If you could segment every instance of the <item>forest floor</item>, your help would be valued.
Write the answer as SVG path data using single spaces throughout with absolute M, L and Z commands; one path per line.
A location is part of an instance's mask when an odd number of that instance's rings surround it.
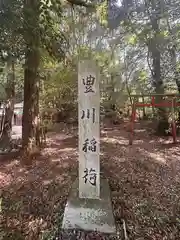
M 150 135 L 144 125 L 136 124 L 135 142 L 132 146 L 128 146 L 128 134 L 123 124 L 119 126 L 104 128 L 101 132 L 101 170 L 109 180 L 111 189 L 113 210 L 116 222 L 124 219 L 126 226 L 129 239 L 136 240 L 176 240 L 180 239 L 180 148 L 178 144 L 173 145 L 171 137 L 161 138 Z M 0 158 L 0 193 L 1 197 L 0 210 L 0 240 L 26 240 L 54 239 L 46 236 L 56 234 L 58 228 L 62 218 L 65 205 L 70 187 L 72 183 L 77 176 L 77 159 L 78 155 L 77 148 L 78 139 L 76 130 L 66 128 L 63 132 L 60 128 L 58 132 L 49 134 L 47 146 L 42 152 L 41 156 L 34 160 L 32 166 L 22 166 L 18 157 L 4 158 L 4 156 Z

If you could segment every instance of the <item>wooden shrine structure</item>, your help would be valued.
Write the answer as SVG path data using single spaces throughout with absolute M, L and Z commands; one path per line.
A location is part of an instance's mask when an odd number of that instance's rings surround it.
M 173 140 L 173 143 L 177 143 L 176 120 L 175 122 L 175 111 L 176 107 L 180 107 L 180 94 L 146 94 L 142 95 L 131 95 L 131 98 L 133 98 L 132 109 L 131 117 L 130 122 L 130 131 L 129 144 L 132 145 L 133 143 L 134 129 L 135 129 L 134 125 L 136 118 L 136 111 L 138 107 L 144 107 L 161 108 L 165 107 L 166 108 L 170 108 L 171 110 L 172 117 L 171 124 Z M 145 98 L 149 96 L 150 100 L 148 103 L 143 102 L 139 102 L 139 98 Z M 157 103 L 156 98 L 161 98 L 157 100 L 159 101 Z

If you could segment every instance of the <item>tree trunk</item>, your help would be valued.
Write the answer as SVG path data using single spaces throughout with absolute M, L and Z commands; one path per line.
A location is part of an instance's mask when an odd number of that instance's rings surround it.
M 152 60 L 152 70 L 153 84 L 155 88 L 155 92 L 158 94 L 164 94 L 164 87 L 161 74 L 161 56 L 159 40 L 160 31 L 159 27 L 158 18 L 157 16 L 152 16 L 151 19 L 152 28 L 154 32 L 154 36 L 151 40 L 150 44 L 149 45 L 149 51 L 151 52 Z M 166 111 L 164 108 L 159 108 L 158 111 L 159 119 L 157 129 L 157 133 L 160 135 L 166 135 L 166 131 L 169 127 Z M 163 101 L 163 97 L 159 95 L 160 96 L 156 96 L 155 101 L 157 103 L 161 102 Z M 158 7 L 156 6 L 155 6 L 154 9 Z
M 5 110 L 4 115 L 2 119 L 2 126 L 1 131 L 2 129 L 1 136 L 1 146 L 3 146 L 3 149 L 11 149 L 11 138 L 12 126 L 12 122 L 14 110 L 15 89 L 15 76 L 14 61 L 10 55 L 9 56 L 7 62 L 7 81 L 5 89 L 6 93 L 6 99 Z
M 178 68 L 177 59 L 177 44 L 174 40 L 173 35 L 174 34 L 171 28 L 169 21 L 169 19 L 167 19 L 167 24 L 169 33 L 172 38 L 173 46 L 169 48 L 170 55 L 171 57 L 172 65 L 174 73 L 174 79 L 176 83 L 179 95 L 180 93 L 180 72 Z M 180 125 L 180 110 L 178 113 L 178 122 Z
M 180 74 L 178 68 L 177 62 L 176 51 L 176 46 L 174 46 L 170 49 L 171 59 L 172 57 L 172 62 L 174 73 L 174 79 L 176 83 L 179 95 L 180 93 Z M 180 110 L 178 113 L 178 122 L 180 125 Z
M 25 64 L 24 75 L 24 103 L 22 123 L 22 141 L 23 151 L 25 155 L 25 159 L 29 159 L 32 155 L 39 150 L 39 144 L 40 140 L 39 135 L 39 86 L 40 80 L 39 76 L 40 54 L 40 48 L 39 25 L 39 7 L 40 5 L 38 0 L 26 0 L 24 4 L 24 12 L 25 24 L 24 37 L 26 44 Z
M 146 110 L 144 105 L 143 108 L 143 119 L 145 120 L 147 118 L 146 114 Z M 145 104 L 145 100 L 142 92 L 142 100 L 143 104 Z

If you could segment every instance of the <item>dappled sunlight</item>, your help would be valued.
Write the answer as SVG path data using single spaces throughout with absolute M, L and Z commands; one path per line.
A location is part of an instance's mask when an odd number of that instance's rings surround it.
M 41 228 L 43 232 L 43 229 L 46 229 L 47 225 L 47 221 L 43 220 L 45 219 L 40 218 L 36 218 L 31 220 L 30 220 L 28 224 L 28 231 L 27 231 L 29 234 L 29 238 L 33 238 L 33 236 L 36 236 L 39 230 L 39 228 Z
M 5 167 L 10 169 L 14 167 L 15 167 L 20 164 L 18 160 L 14 160 L 9 163 L 7 163 L 6 162 Z
M 45 155 L 41 156 L 39 160 L 34 161 L 33 165 L 29 168 L 19 166 L 21 164 L 11 165 L 5 170 L 12 171 L 11 174 L 0 173 L 0 188 L 3 189 L 3 201 L 2 199 L 3 208 L 7 210 L 5 212 L 11 214 L 11 210 L 16 213 L 15 217 L 7 217 L 4 215 L 8 224 L 8 228 L 13 228 L 17 229 L 18 225 L 28 236 L 34 239 L 41 233 L 48 228 L 55 219 L 54 211 L 58 209 L 59 211 L 59 206 L 65 204 L 65 200 L 67 197 L 72 182 L 71 177 L 77 175 L 75 169 L 76 158 L 74 158 L 75 150 L 67 145 L 62 152 L 61 149 L 56 149 L 57 154 L 61 157 L 54 157 L 50 153 L 49 156 L 44 157 Z M 19 221 L 19 219 L 23 219 L 23 221 Z M 60 209 L 61 212 L 64 209 Z
M 129 144 L 129 140 L 127 138 L 121 137 L 113 137 L 115 138 L 108 137 L 104 137 L 102 138 L 101 138 L 103 142 L 109 143 L 117 145 L 117 144 L 122 145 L 122 146 L 127 145 L 128 148 Z M 136 145 L 143 144 L 144 141 L 140 139 L 137 140 L 136 138 L 133 143 L 133 145 Z
M 107 134 L 102 137 L 100 145 L 101 173 L 108 178 L 110 184 L 115 218 L 120 219 L 122 216 L 128 220 L 128 226 L 132 226 L 137 218 L 146 221 L 150 224 L 152 220 L 150 216 L 152 213 L 159 219 L 155 209 L 163 209 L 161 213 L 171 217 L 174 205 L 178 210 L 177 205 L 179 180 L 180 164 L 180 150 L 178 145 L 169 144 L 171 138 L 165 139 L 152 136 L 144 136 L 144 131 L 137 132 L 134 139 L 133 145 L 129 147 L 128 135 L 126 131 L 121 129 L 116 129 L 116 131 L 103 131 Z M 35 240 L 38 234 L 51 226 L 51 223 L 55 221 L 57 212 L 63 214 L 63 211 L 69 191 L 73 181 L 78 175 L 78 149 L 76 145 L 77 141 L 76 137 L 66 135 L 65 139 L 56 135 L 56 140 L 53 138 L 43 151 L 41 156 L 34 160 L 33 165 L 29 167 L 22 167 L 19 161 L 15 160 L 5 163 L 1 166 L 0 179 L 0 186 L 3 190 L 3 203 L 7 212 L 12 215 L 15 212 L 18 216 L 10 215 L 9 219 L 5 214 L 10 228 L 15 228 L 19 227 Z M 24 223 L 18 219 L 23 219 Z
M 138 133 L 142 133 L 143 131 L 143 133 L 148 131 L 145 129 L 135 129 L 135 132 Z
M 163 157 L 161 153 L 161 157 L 160 154 L 151 153 L 147 153 L 151 158 L 158 162 L 162 164 L 166 164 L 166 159 L 164 155 Z
M 56 179 L 56 182 L 64 183 L 67 182 L 67 181 L 69 177 L 68 173 L 65 173 L 57 175 L 52 178 L 43 180 L 42 183 L 44 186 L 45 186 L 52 184 Z M 50 175 L 51 177 L 52 172 Z
M 52 148 L 51 147 L 43 149 L 42 154 L 45 155 L 50 155 L 55 153 L 60 149 L 56 148 Z
M 59 164 L 61 160 L 61 159 L 57 157 L 58 158 L 53 158 L 51 159 L 52 163 L 58 163 Z
M 51 184 L 53 181 L 53 179 L 48 179 L 43 181 L 43 185 L 46 185 L 44 186 Z
M 172 156 L 173 157 L 177 158 L 177 160 L 180 160 L 180 147 L 178 146 L 174 147 L 176 146 L 172 147 L 168 149 L 163 150 L 167 153 L 167 154 Z
M 126 158 L 122 156 L 120 157 L 114 156 L 113 159 L 114 163 L 118 166 L 116 167 L 120 166 L 117 164 L 124 162 L 128 160 Z
M 73 135 L 68 135 L 64 133 L 56 133 L 52 132 L 54 133 L 48 133 L 48 140 L 47 138 L 48 142 L 49 143 L 50 143 L 54 142 L 58 140 L 63 140 L 73 137 Z
M 147 240 L 180 240 L 180 0 L 106 0 L 0 0 L 0 205 L 0 240 Z M 74 219 L 77 224 L 71 225 L 70 221 L 62 221 L 66 202 L 68 207 L 76 207 L 80 213 L 75 215 Z M 96 214 L 100 208 L 93 199 L 86 200 L 87 195 L 91 198 L 96 197 L 102 206 L 107 205 L 107 214 L 112 226 L 111 233 L 102 211 L 102 222 Z M 75 188 L 74 194 L 69 194 L 76 177 L 79 183 Z M 110 189 L 103 185 L 102 178 L 107 178 Z M 67 201 L 68 195 L 74 199 L 75 204 Z M 112 207 L 114 220 L 110 218 Z M 100 225 L 100 232 L 95 224 Z M 91 227 L 92 233 L 86 230 Z M 82 211 L 88 206 L 87 212 Z M 62 232 L 67 232 L 66 238 Z M 84 225 L 80 223 L 78 216 Z
M 13 180 L 12 176 L 9 174 L 5 174 L 7 173 L 0 172 L 0 189 L 4 188 L 2 187 L 8 187 L 6 186 L 10 185 Z
M 74 153 L 75 148 L 63 148 L 65 149 L 61 149 L 57 152 L 64 152 L 62 153 L 66 152 L 69 153 L 67 152 L 72 152 L 73 151 Z
M 120 140 L 118 140 L 114 138 L 106 137 L 108 138 L 102 138 L 102 142 L 103 141 L 107 143 L 120 144 L 124 144 L 122 145 L 127 144 L 128 144 L 128 141 L 124 139 Z
M 102 163 L 104 174 L 109 177 L 109 180 L 112 192 L 112 198 L 115 217 L 128 219 L 128 226 L 134 226 L 137 219 L 141 222 L 140 227 L 144 224 L 150 226 L 150 228 L 155 229 L 154 224 L 162 224 L 162 230 L 166 224 L 168 225 L 164 219 L 166 217 L 171 224 L 177 225 L 176 223 L 172 223 L 171 216 L 174 214 L 179 214 L 179 193 L 180 165 L 178 162 L 180 158 L 178 154 L 180 151 L 179 146 L 175 145 L 169 144 L 173 140 L 170 138 L 163 139 L 150 135 L 143 135 L 141 131 L 142 136 L 137 133 L 132 146 L 123 146 L 118 143 L 115 152 L 114 143 L 116 141 L 105 139 L 101 145 L 105 144 L 104 151 L 102 158 Z M 121 136 L 127 136 L 127 133 L 121 130 L 119 134 Z M 164 145 L 165 141 L 169 145 Z M 174 211 L 176 207 L 176 213 Z
M 61 175 L 57 175 L 55 178 L 55 180 L 63 185 L 68 184 L 68 182 L 70 177 L 68 173 Z
M 77 150 L 74 148 L 61 148 L 63 149 L 59 148 L 48 148 L 44 150 L 43 153 L 44 156 L 57 156 L 57 154 L 60 158 L 65 154 L 68 156 L 67 154 L 73 155 L 71 154 L 77 154 Z
M 145 142 L 142 140 L 134 140 L 133 144 L 136 144 L 134 145 L 139 144 L 143 144 Z

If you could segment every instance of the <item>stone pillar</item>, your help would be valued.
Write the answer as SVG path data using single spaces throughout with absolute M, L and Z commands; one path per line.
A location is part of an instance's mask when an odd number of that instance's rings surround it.
M 100 148 L 100 127 L 99 123 L 100 109 L 100 104 L 99 81 L 99 71 L 97 67 L 95 62 L 91 60 L 84 60 L 79 63 L 78 74 L 78 104 L 79 138 L 79 198 L 99 199 L 100 195 L 100 164 L 99 160 Z
M 116 235 L 116 228 L 112 211 L 109 185 L 107 180 L 101 176 L 101 189 L 100 186 L 100 163 L 99 159 L 100 151 L 100 126 L 99 122 L 100 110 L 99 75 L 99 71 L 95 63 L 91 60 L 84 60 L 79 63 L 78 76 L 78 93 L 79 137 L 79 178 L 72 185 L 71 189 L 65 209 L 63 218 L 61 235 L 63 240 L 69 237 L 69 233 L 76 238 L 82 231 L 82 236 L 86 236 L 88 238 L 92 238 L 92 232 L 98 232 L 98 239 L 102 237 L 102 233 L 108 238 L 104 237 L 103 238 L 110 239 Z

